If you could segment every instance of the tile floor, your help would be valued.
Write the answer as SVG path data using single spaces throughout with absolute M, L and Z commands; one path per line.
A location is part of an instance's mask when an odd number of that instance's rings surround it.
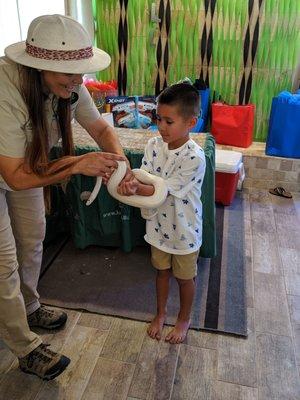
M 71 357 L 72 362 L 67 371 L 56 380 L 48 383 L 20 372 L 12 354 L 0 343 L 0 400 L 47 400 L 120 400 L 149 399 L 160 400 L 168 399 L 177 400 L 300 400 L 300 381 L 299 377 L 300 361 L 300 193 L 294 193 L 294 198 L 290 200 L 270 195 L 266 190 L 249 189 L 247 193 L 243 192 L 237 193 L 245 199 L 245 238 L 247 242 L 247 281 L 248 339 L 191 330 L 185 343 L 176 346 L 154 341 L 146 336 L 146 323 L 68 310 L 69 320 L 65 329 L 55 334 L 43 334 L 44 340 L 51 342 L 52 346 Z

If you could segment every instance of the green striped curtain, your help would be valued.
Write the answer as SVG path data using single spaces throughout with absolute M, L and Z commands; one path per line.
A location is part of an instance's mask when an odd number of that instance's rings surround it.
M 272 98 L 282 90 L 290 90 L 294 71 L 300 54 L 300 1 L 294 0 L 103 0 L 93 0 L 96 29 L 96 45 L 109 53 L 113 60 L 108 69 L 98 74 L 101 80 L 118 79 L 119 93 L 130 95 L 157 94 L 166 86 L 187 76 L 193 79 L 202 78 L 212 92 L 221 96 L 224 101 L 231 104 L 246 104 L 250 102 L 256 104 L 255 133 L 255 141 L 265 141 Z M 160 21 L 150 21 L 151 3 L 155 3 L 156 14 Z

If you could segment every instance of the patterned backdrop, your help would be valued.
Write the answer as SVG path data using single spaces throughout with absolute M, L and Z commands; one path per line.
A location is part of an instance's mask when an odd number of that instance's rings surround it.
M 272 97 L 276 95 L 282 90 L 291 90 L 292 78 L 300 53 L 300 0 L 108 0 L 93 0 L 96 27 L 96 44 L 108 52 L 112 57 L 112 62 L 109 68 L 98 75 L 101 80 L 118 79 L 119 93 L 128 95 L 157 94 L 166 86 L 187 76 L 193 79 L 202 78 L 212 91 L 229 104 L 246 104 L 252 101 L 256 106 L 255 141 L 265 141 Z M 151 3 L 155 3 L 157 21 L 151 21 Z

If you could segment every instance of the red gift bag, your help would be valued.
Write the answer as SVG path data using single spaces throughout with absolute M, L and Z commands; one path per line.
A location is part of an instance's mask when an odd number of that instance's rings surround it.
M 216 143 L 230 145 L 240 147 L 248 147 L 251 145 L 252 141 L 254 122 L 254 114 L 255 108 L 254 104 L 242 105 L 230 105 L 218 102 L 212 104 L 212 122 L 211 131 L 216 140 Z

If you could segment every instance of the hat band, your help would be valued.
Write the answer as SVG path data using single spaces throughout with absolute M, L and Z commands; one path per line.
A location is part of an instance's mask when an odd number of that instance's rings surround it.
M 62 61 L 71 60 L 80 60 L 89 58 L 93 57 L 93 52 L 92 47 L 88 47 L 77 50 L 51 50 L 34 46 L 26 42 L 26 52 L 32 56 L 38 58 L 48 60 Z

